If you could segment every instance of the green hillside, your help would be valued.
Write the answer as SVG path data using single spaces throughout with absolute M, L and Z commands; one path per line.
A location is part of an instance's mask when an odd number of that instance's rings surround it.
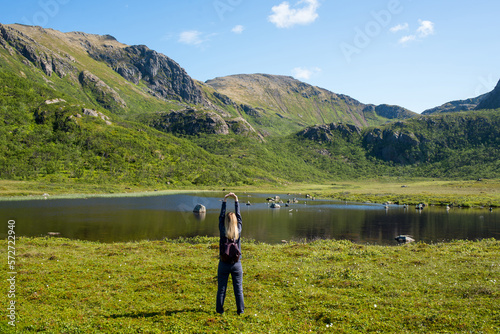
M 68 181 L 72 182 L 142 184 L 154 186 L 197 184 L 253 183 L 257 180 L 270 181 L 275 179 L 262 171 L 251 166 L 245 166 L 208 153 L 189 140 L 159 132 L 139 123 L 130 122 L 101 108 L 89 109 L 82 107 L 81 102 L 72 97 L 35 83 L 4 72 L 0 72 L 0 143 L 0 174 L 3 179 L 26 180 Z
M 499 110 L 481 110 L 475 111 L 452 113 L 446 113 L 429 117 L 423 117 L 402 122 L 396 122 L 370 132 L 364 139 L 366 148 L 369 155 L 397 165 L 410 166 L 416 170 L 420 176 L 468 178 L 494 178 L 500 176 L 500 115 Z

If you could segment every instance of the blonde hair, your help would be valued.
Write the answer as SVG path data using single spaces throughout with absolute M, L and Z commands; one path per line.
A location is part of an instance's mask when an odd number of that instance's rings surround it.
M 225 234 L 228 239 L 233 239 L 235 240 L 239 238 L 238 226 L 237 221 L 236 214 L 233 212 L 229 212 L 226 214 L 225 221 L 225 228 L 226 232 Z

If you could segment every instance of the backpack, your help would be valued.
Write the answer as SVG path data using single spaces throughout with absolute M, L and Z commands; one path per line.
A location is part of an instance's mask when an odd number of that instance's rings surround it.
M 226 240 L 224 244 L 223 245 L 221 255 L 221 260 L 224 262 L 232 264 L 236 263 L 239 259 L 241 254 L 240 250 L 238 249 L 238 245 L 234 239 L 230 239 L 226 238 Z

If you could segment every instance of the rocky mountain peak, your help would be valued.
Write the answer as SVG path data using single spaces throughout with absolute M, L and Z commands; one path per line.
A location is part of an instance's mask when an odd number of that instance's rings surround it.
M 500 108 L 500 79 L 499 81 L 494 89 L 489 93 L 484 96 L 484 97 L 477 106 L 475 110 L 488 109 L 495 109 Z
M 181 100 L 184 102 L 196 104 L 202 104 L 204 99 L 201 91 L 194 81 L 178 63 L 166 56 L 151 49 L 144 45 L 126 46 L 122 48 L 117 48 L 102 46 L 97 47 L 93 44 L 89 42 L 85 46 L 90 56 L 94 59 L 108 63 L 110 67 L 127 80 L 137 84 L 142 80 L 150 89 L 150 93 L 160 98 L 172 100 Z
M 63 33 L 55 30 L 19 25 L 0 25 L 0 46 L 8 50 L 11 55 L 19 54 L 25 57 L 28 62 L 40 69 L 49 77 L 55 72 L 61 78 L 72 72 L 76 79 L 84 68 L 69 54 L 64 50 L 54 45 L 55 41 L 74 50 L 84 51 L 95 60 L 107 63 L 114 70 L 127 80 L 137 84 L 141 81 L 149 88 L 149 93 L 161 99 L 176 100 L 193 104 L 204 104 L 205 99 L 201 90 L 195 82 L 180 65 L 168 57 L 151 49 L 144 45 L 129 46 L 118 42 L 112 35 L 97 35 L 80 32 Z

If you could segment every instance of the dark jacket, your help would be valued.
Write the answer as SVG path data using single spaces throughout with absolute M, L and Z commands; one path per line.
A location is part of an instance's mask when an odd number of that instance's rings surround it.
M 223 246 L 225 243 L 227 239 L 225 235 L 225 222 L 226 206 L 226 202 L 223 201 L 219 218 L 219 230 L 220 232 L 219 251 L 221 255 L 223 251 Z M 236 242 L 241 253 L 241 236 L 242 224 L 242 220 L 239 207 L 239 202 L 235 200 L 235 211 L 234 211 L 237 219 L 239 236 Z

